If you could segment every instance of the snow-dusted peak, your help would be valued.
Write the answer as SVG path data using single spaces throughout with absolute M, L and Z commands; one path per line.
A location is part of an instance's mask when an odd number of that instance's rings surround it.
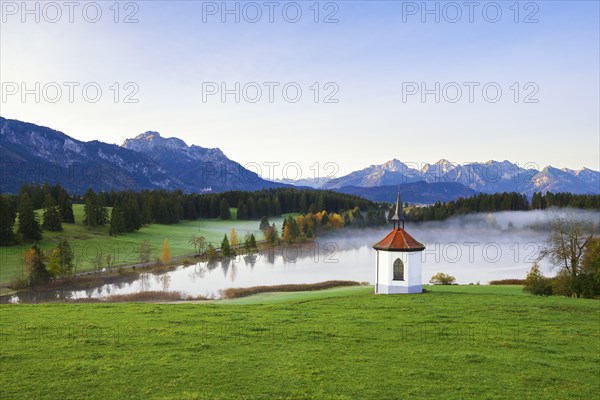
M 151 141 L 155 139 L 161 138 L 161 136 L 159 132 L 153 131 L 147 131 L 135 137 L 136 140 L 146 140 Z
M 397 159 L 392 159 L 381 165 L 380 168 L 384 170 L 393 171 L 402 171 L 407 166 L 401 162 Z
M 121 147 L 140 152 L 145 152 L 153 150 L 159 150 L 166 149 L 179 151 L 188 149 L 187 144 L 182 140 L 174 137 L 168 138 L 162 137 L 159 132 L 152 131 L 148 131 L 138 135 L 132 139 L 126 139 Z

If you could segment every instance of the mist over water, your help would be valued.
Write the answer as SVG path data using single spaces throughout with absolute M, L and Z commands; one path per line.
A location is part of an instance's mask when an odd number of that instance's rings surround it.
M 142 291 L 177 291 L 187 295 L 220 298 L 219 291 L 226 288 L 299 283 L 314 283 L 329 280 L 350 280 L 373 283 L 375 276 L 375 263 L 376 251 L 372 249 L 372 245 L 382 239 L 391 230 L 390 226 L 381 229 L 357 230 L 349 229 L 320 236 L 315 244 L 283 246 L 271 249 L 251 257 L 238 256 L 227 261 L 207 263 L 203 262 L 189 266 L 180 266 L 176 270 L 160 273 L 143 273 L 138 277 L 85 290 L 19 294 L 23 300 L 32 299 L 45 300 L 61 298 L 98 298 L 110 295 L 135 293 Z M 458 284 L 477 283 L 486 284 L 492 280 L 516 278 L 524 278 L 532 263 L 536 261 L 549 229 L 549 224 L 556 215 L 556 211 L 539 211 L 486 213 L 459 216 L 438 222 L 406 223 L 405 228 L 414 238 L 426 245 L 426 250 L 422 252 L 422 279 L 425 284 L 436 272 L 443 272 L 456 277 Z M 591 223 L 595 233 L 600 234 L 600 211 L 568 210 L 575 216 Z M 542 260 L 540 266 L 545 275 L 555 274 L 547 261 Z
M 432 275 L 438 272 L 442 272 L 455 276 L 458 283 L 478 283 L 485 284 L 492 280 L 516 278 L 524 278 L 532 263 L 539 259 L 540 251 L 549 232 L 551 222 L 559 214 L 565 212 L 560 210 L 535 210 L 506 212 L 472 214 L 453 217 L 443 221 L 435 221 L 420 223 L 406 223 L 405 228 L 413 237 L 424 244 L 427 248 L 422 253 L 422 275 L 423 283 L 427 283 Z M 363 246 L 374 243 L 382 238 L 389 228 L 381 231 L 353 232 L 337 240 L 341 250 Z M 576 218 L 580 218 L 590 223 L 595 234 L 600 234 L 600 211 L 578 210 L 566 210 L 569 214 Z M 542 271 L 549 275 L 554 274 L 553 268 L 545 259 L 538 261 Z

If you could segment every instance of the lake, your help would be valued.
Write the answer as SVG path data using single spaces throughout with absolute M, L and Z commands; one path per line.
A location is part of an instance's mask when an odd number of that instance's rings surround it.
M 390 232 L 389 228 L 375 230 L 345 230 L 333 235 L 321 236 L 314 244 L 281 246 L 249 257 L 239 256 L 226 261 L 203 262 L 160 273 L 143 273 L 136 277 L 129 277 L 117 283 L 106 284 L 86 290 L 69 290 L 23 293 L 8 299 L 13 302 L 33 300 L 100 298 L 111 295 L 128 294 L 143 291 L 176 291 L 188 296 L 220 297 L 220 290 L 228 288 L 301 283 L 313 283 L 331 280 L 349 280 L 373 283 L 375 275 L 375 251 L 370 247 Z M 458 284 L 477 283 L 485 284 L 492 280 L 515 278 L 524 278 L 531 265 L 537 258 L 547 232 L 547 223 L 553 214 L 546 211 L 530 211 L 471 215 L 452 218 L 442 222 L 430 222 L 418 224 L 406 224 L 405 228 L 414 237 L 426 245 L 426 250 L 422 252 L 422 279 L 425 284 L 436 272 L 443 272 L 456 277 Z M 596 232 L 600 230 L 600 212 L 595 211 L 587 212 L 577 212 L 592 223 Z M 541 262 L 542 273 L 551 274 L 551 267 L 545 262 Z

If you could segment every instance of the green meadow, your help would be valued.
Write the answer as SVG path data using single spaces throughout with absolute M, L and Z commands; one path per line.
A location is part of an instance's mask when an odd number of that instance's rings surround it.
M 151 261 L 160 256 L 164 240 L 168 238 L 171 256 L 191 255 L 194 251 L 194 246 L 188 242 L 193 235 L 202 235 L 210 242 L 219 247 L 224 235 L 229 235 L 232 228 L 236 229 L 240 241 L 246 233 L 254 233 L 258 241 L 262 239 L 262 234 L 259 229 L 259 221 L 242 221 L 234 220 L 206 219 L 194 221 L 183 221 L 175 225 L 154 224 L 142 227 L 139 231 L 110 237 L 108 226 L 93 228 L 88 227 L 83 224 L 83 205 L 77 204 L 73 206 L 76 224 L 63 223 L 63 232 L 50 232 L 44 231 L 40 247 L 45 250 L 55 247 L 62 238 L 68 238 L 73 248 L 78 272 L 93 271 L 92 263 L 98 252 L 104 255 L 111 254 L 116 266 L 139 263 L 139 244 L 145 240 L 149 242 L 151 247 Z M 0 247 L 0 284 L 5 284 L 11 282 L 23 270 L 22 255 L 30 246 L 29 244 L 4 247 Z M 279 228 L 282 222 L 282 217 L 271 219 Z M 41 210 L 38 210 L 38 221 L 43 221 Z M 231 209 L 234 217 L 236 209 Z
M 557 297 L 542 298 L 524 294 L 520 287 L 460 286 L 437 286 L 420 295 L 373 295 L 371 287 L 341 288 L 315 292 L 266 294 L 236 300 L 170 304 L 148 303 L 1 305 L 0 312 L 0 398 L 71 399 L 457 399 L 594 399 L 600 397 L 600 301 Z

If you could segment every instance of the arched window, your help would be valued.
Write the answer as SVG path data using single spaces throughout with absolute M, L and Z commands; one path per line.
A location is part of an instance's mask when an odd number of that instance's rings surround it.
M 393 280 L 405 281 L 404 280 L 404 265 L 403 261 L 399 258 L 398 258 L 394 261 L 393 268 Z

